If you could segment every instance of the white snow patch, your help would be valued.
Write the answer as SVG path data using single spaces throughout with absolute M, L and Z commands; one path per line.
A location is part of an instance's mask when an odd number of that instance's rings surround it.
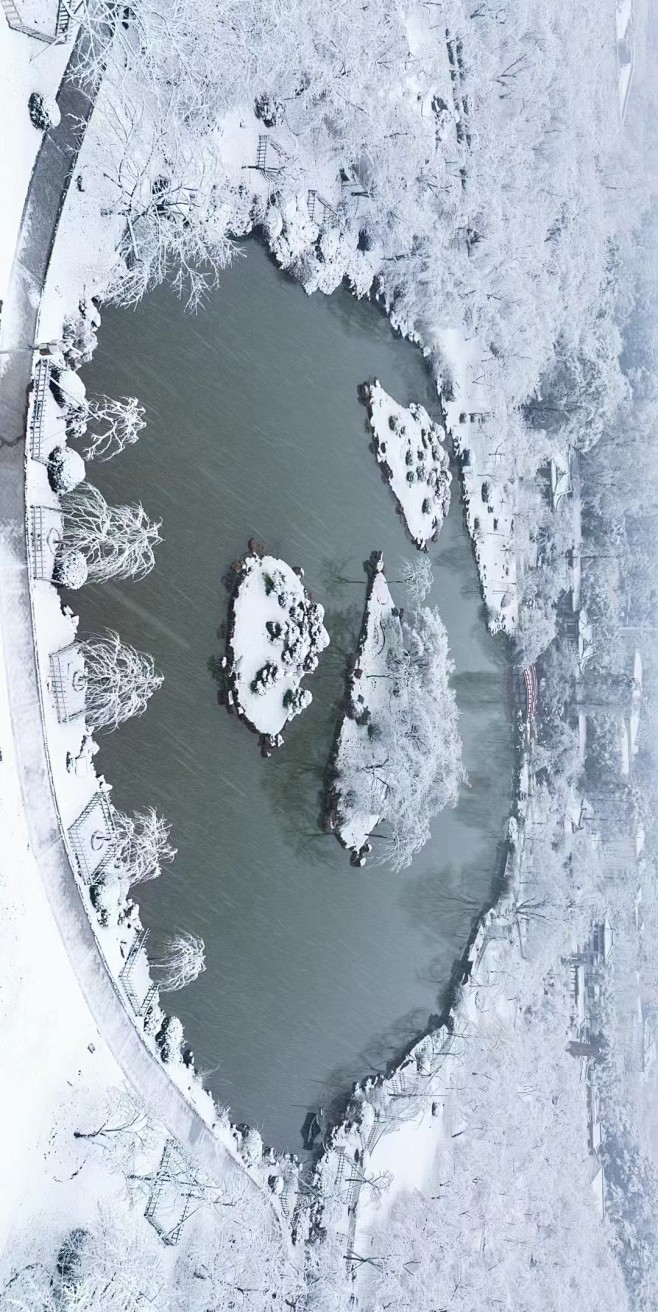
M 47 98 L 56 94 L 70 51 L 68 47 L 47 45 L 26 35 L 10 29 L 4 11 L 0 9 L 0 159 L 0 300 L 4 299 L 10 269 L 17 243 L 19 227 L 30 177 L 42 140 L 42 133 L 31 124 L 28 111 L 29 95 L 36 90 Z M 54 1 L 43 0 L 39 9 L 52 11 L 53 29 L 56 10 Z

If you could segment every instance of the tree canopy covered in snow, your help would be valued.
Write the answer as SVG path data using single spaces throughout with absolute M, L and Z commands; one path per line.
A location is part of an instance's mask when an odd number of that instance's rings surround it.
M 340 728 L 334 766 L 335 780 L 332 797 L 336 815 L 335 828 L 342 842 L 363 862 L 376 840 L 376 858 L 400 870 L 410 864 L 414 854 L 428 841 L 431 819 L 443 809 L 456 803 L 459 784 L 464 782 L 456 702 L 449 680 L 453 667 L 448 650 L 447 635 L 436 608 L 422 607 L 404 618 L 394 606 L 381 566 L 372 576 L 356 664 L 350 679 L 350 702 Z M 413 569 L 407 571 L 412 586 L 423 587 L 427 581 Z
M 141 578 L 151 570 L 155 562 L 153 547 L 160 539 L 159 524 L 149 520 L 141 505 L 123 506 L 110 506 L 97 488 L 88 483 L 83 483 L 66 495 L 63 501 L 65 518 L 64 551 L 80 552 L 86 560 L 90 580 L 99 582 L 111 579 Z
M 161 685 L 163 676 L 156 671 L 151 657 L 122 642 L 116 632 L 110 631 L 104 635 L 90 636 L 80 643 L 84 659 L 86 679 L 85 713 L 87 721 L 91 727 L 113 729 L 132 716 L 142 714 L 150 697 Z

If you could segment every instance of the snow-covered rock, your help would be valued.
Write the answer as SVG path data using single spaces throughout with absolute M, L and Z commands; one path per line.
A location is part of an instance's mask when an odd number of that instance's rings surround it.
M 313 700 L 310 691 L 300 688 L 301 679 L 317 667 L 319 653 L 329 644 L 329 636 L 323 624 L 324 609 L 310 598 L 296 572 L 283 561 L 271 556 L 253 555 L 246 558 L 231 607 L 227 648 L 226 669 L 229 688 L 229 701 L 256 732 L 275 738 L 288 720 L 301 712 Z
M 403 514 L 411 538 L 418 549 L 425 549 L 430 540 L 437 537 L 449 508 L 451 479 L 448 454 L 444 446 L 445 433 L 442 427 L 434 422 L 422 406 L 413 404 L 406 408 L 398 405 L 376 379 L 373 384 L 365 387 L 375 452 Z

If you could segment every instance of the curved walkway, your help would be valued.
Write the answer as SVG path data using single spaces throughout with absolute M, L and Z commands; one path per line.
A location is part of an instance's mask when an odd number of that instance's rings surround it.
M 82 993 L 103 1038 L 123 1072 L 154 1117 L 185 1148 L 207 1175 L 227 1184 L 232 1176 L 237 1189 L 247 1181 L 267 1198 L 289 1246 L 287 1227 L 269 1190 L 251 1177 L 235 1154 L 215 1136 L 140 1037 L 101 954 L 76 883 L 64 839 L 50 767 L 35 646 L 26 535 L 25 438 L 28 398 L 41 299 L 60 216 L 93 106 L 94 90 L 89 96 L 77 86 L 71 73 L 86 44 L 84 35 L 78 36 L 58 96 L 62 122 L 44 136 L 31 178 L 0 326 L 0 447 L 0 530 L 12 554 L 14 566 L 11 576 L 0 575 L 0 623 L 6 659 L 6 680 L 19 778 L 30 842 L 56 923 Z

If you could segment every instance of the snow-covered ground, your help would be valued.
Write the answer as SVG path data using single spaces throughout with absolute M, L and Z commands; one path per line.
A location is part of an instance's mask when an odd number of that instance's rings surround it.
M 329 636 L 323 624 L 324 609 L 309 596 L 298 573 L 283 561 L 272 556 L 251 554 L 246 557 L 230 607 L 226 665 L 229 702 L 254 730 L 275 740 L 287 722 L 309 705 L 312 699 L 310 690 L 301 688 L 301 681 L 317 667 L 319 654 L 329 644 Z
M 10 28 L 4 10 L 0 8 L 0 301 L 4 299 L 7 280 L 15 250 L 29 180 L 43 134 L 32 125 L 28 112 L 28 98 L 35 91 L 49 97 L 55 95 L 70 53 L 70 46 L 48 45 Z M 56 0 L 42 0 L 41 11 L 51 10 L 53 26 L 57 7 Z
M 609 1248 L 609 1235 L 600 1223 L 602 1180 L 600 1163 L 586 1143 L 586 1089 L 578 1060 L 565 1051 L 570 1003 L 566 965 L 545 975 L 528 947 L 529 921 L 523 907 L 533 880 L 525 866 L 525 847 L 547 824 L 548 814 L 537 800 L 527 757 L 522 768 L 530 799 L 510 826 L 505 895 L 480 923 L 467 955 L 464 978 L 456 992 L 448 1024 L 419 1040 L 391 1073 L 369 1078 L 356 1086 L 342 1122 L 331 1134 L 317 1168 L 319 1207 L 315 1221 L 320 1236 L 311 1249 L 311 1270 L 326 1281 L 346 1267 L 349 1284 L 360 1305 L 379 1308 L 387 1302 L 404 1309 L 434 1309 L 451 1296 L 458 1310 L 489 1305 L 530 1283 L 541 1306 L 558 1307 L 562 1281 L 580 1290 L 578 1304 L 592 1312 L 626 1307 L 625 1291 Z
M 4 691 L 0 690 L 0 808 L 7 845 L 0 856 L 0 955 L 19 966 L 0 993 L 3 1050 L 12 1054 L 1 1075 L 7 1091 L 3 1159 L 10 1182 L 0 1201 L 1 1239 L 23 1240 L 37 1229 L 53 1235 L 88 1217 L 90 1198 L 122 1216 L 126 1203 L 125 1181 L 71 1151 L 72 1127 L 88 1126 L 124 1076 L 98 1033 L 59 938 L 26 836 Z M 464 1132 L 463 1097 L 474 1061 L 485 1068 L 488 1051 L 514 1049 L 521 1031 L 520 996 L 523 950 L 515 944 L 520 922 L 505 901 L 485 921 L 470 951 L 471 976 L 453 1011 L 453 1027 L 422 1040 L 388 1081 L 371 1081 L 355 1094 L 348 1122 L 336 1133 L 319 1171 L 330 1235 L 339 1236 L 339 1269 L 345 1271 L 345 1236 L 349 1236 L 348 1264 L 362 1275 L 382 1263 L 381 1237 L 399 1205 L 417 1188 L 443 1189 L 443 1165 L 459 1175 L 458 1147 Z M 382 251 L 356 239 L 362 217 L 373 211 L 360 179 L 339 177 L 329 151 L 305 158 L 303 139 L 283 124 L 270 133 L 248 105 L 230 111 L 219 128 L 231 202 L 226 223 L 238 232 L 260 220 L 280 263 L 300 276 L 307 290 L 330 291 L 346 276 L 358 294 L 368 291 Z M 514 527 L 517 452 L 511 448 L 504 409 L 493 403 L 491 383 L 482 381 L 481 343 L 460 328 L 443 329 L 439 343 L 455 397 L 445 403 L 448 424 L 462 459 L 468 521 L 492 628 L 514 633 L 518 619 L 517 566 L 522 562 Z M 42 308 L 40 340 L 61 337 L 64 318 L 106 285 L 124 227 L 119 196 L 102 158 L 114 107 L 107 97 L 80 155 L 80 182 L 68 195 Z M 0 12 L 0 55 L 6 78 L 2 98 L 0 285 L 4 287 L 30 171 L 40 140 L 24 108 L 31 89 L 53 92 L 68 52 L 10 33 Z M 104 792 L 92 771 L 67 772 L 66 755 L 79 756 L 85 730 L 81 719 L 62 725 L 53 698 L 50 657 L 75 639 L 75 619 L 62 613 L 53 587 L 46 577 L 34 583 L 33 597 L 46 726 L 58 803 L 65 829 Z M 391 88 L 391 98 L 414 105 L 428 152 L 458 120 L 444 40 L 428 71 L 421 63 L 424 45 L 434 50 L 430 14 L 417 12 L 407 19 L 409 57 L 402 88 Z M 266 710 L 264 732 L 278 734 L 287 673 L 260 696 L 250 688 L 256 673 L 273 657 L 264 621 L 279 622 L 283 611 L 274 595 L 267 597 L 261 580 L 244 612 L 250 631 L 261 636 L 255 669 L 239 668 L 249 707 Z M 116 925 L 93 924 L 110 970 L 117 978 L 136 921 L 117 936 Z M 42 462 L 28 468 L 28 498 L 58 516 Z M 210 1120 L 217 1113 L 181 1062 L 174 1062 L 173 1077 Z M 479 1217 L 453 1244 L 488 1256 L 489 1236 Z M 159 1124 L 152 1144 L 137 1158 L 141 1172 L 153 1172 L 165 1133 Z M 283 562 L 273 562 L 283 573 L 285 591 L 304 588 Z M 549 1105 L 516 1087 L 517 1107 Z M 47 432 L 60 433 L 61 419 L 48 404 Z M 512 1176 L 527 1177 L 532 1168 L 511 1158 Z M 263 1220 L 241 1227 L 251 1244 Z M 259 1161 L 258 1135 L 244 1153 Z M 611 1281 L 612 1305 L 620 1309 L 624 1302 Z M 140 985 L 148 986 L 145 961 L 139 960 Z M 227 1285 L 234 1290 L 242 1272 L 232 1271 Z M 413 319 L 402 315 L 402 327 L 413 335 Z M 33 1072 L 46 1066 L 47 1078 L 35 1082 Z M 375 811 L 358 819 L 364 833 Z M 80 1090 L 81 1104 L 72 1112 L 69 1102 Z M 227 1119 L 218 1131 L 233 1142 Z M 265 160 L 256 166 L 264 136 Z
M 626 33 L 632 18 L 633 8 L 633 0 L 617 0 L 615 10 L 616 32 L 618 40 L 622 40 Z
M 445 434 L 442 427 L 432 421 L 424 408 L 416 403 L 405 408 L 395 402 L 377 381 L 364 385 L 376 456 L 385 473 L 392 491 L 402 511 L 411 539 L 419 549 L 426 549 L 429 541 L 437 538 L 449 509 L 451 478 L 448 453 L 443 445 Z
M 462 462 L 462 474 L 468 527 L 473 542 L 481 585 L 492 631 L 513 634 L 518 623 L 517 556 L 514 534 L 516 459 L 504 432 L 497 431 L 493 419 L 493 403 L 486 382 L 481 381 L 480 347 L 476 339 L 467 340 L 462 332 L 453 329 L 440 335 L 447 371 L 452 383 L 453 399 L 444 401 L 447 424 Z

